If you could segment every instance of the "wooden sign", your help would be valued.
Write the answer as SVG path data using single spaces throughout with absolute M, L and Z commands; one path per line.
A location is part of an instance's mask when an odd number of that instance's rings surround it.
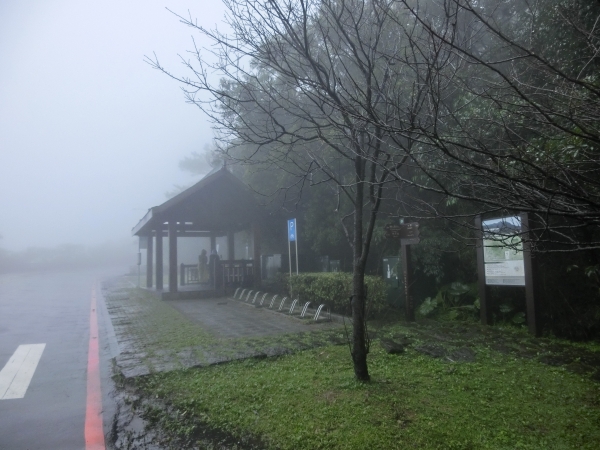
M 391 239 L 397 239 L 410 240 L 419 238 L 419 226 L 418 222 L 412 222 L 399 225 L 393 225 L 389 224 L 384 227 L 385 233 L 386 238 Z M 407 242 L 407 244 L 418 243 L 418 242 Z

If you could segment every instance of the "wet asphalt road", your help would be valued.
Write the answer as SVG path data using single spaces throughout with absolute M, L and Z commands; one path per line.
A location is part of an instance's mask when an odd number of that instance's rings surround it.
M 91 296 L 95 283 L 98 302 L 98 316 L 100 339 L 100 356 L 105 432 L 110 428 L 114 407 L 110 400 L 110 358 L 115 351 L 114 345 L 110 345 L 106 315 L 101 310 L 103 303 L 100 282 L 106 275 L 124 273 L 124 270 L 98 271 L 59 271 L 40 273 L 0 274 L 0 371 L 5 365 L 20 344 L 47 344 L 23 398 L 0 399 L 0 450 L 33 450 L 37 449 L 58 450 L 85 449 L 84 428 L 86 405 L 86 395 Z

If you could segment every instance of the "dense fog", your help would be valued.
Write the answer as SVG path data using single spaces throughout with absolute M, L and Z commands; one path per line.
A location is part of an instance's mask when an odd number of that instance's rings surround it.
M 178 86 L 144 62 L 144 56 L 156 54 L 166 64 L 177 67 L 180 53 L 192 47 L 191 33 L 167 8 L 184 15 L 189 10 L 212 26 L 222 17 L 221 3 L 216 2 L 200 5 L 180 0 L 137 2 L 80 2 L 69 0 L 49 1 L 0 2 L 0 56 L 2 63 L 0 74 L 0 242 L 4 267 L 11 261 L 31 266 L 34 253 L 38 260 L 70 260 L 74 258 L 101 259 L 108 249 L 124 249 L 134 265 L 137 244 L 130 235 L 131 229 L 149 208 L 166 201 L 165 193 L 195 180 L 178 169 L 178 162 L 191 152 L 200 151 L 211 139 L 210 127 L 204 117 L 184 102 Z

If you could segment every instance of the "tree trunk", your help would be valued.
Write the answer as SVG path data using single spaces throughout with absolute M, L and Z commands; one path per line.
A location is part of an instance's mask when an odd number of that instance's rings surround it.
M 352 356 L 355 376 L 360 381 L 369 381 L 370 377 L 367 364 L 367 349 L 365 323 L 365 306 L 364 283 L 364 268 L 355 266 L 353 276 L 352 318 L 353 322 Z
M 365 267 L 363 255 L 363 206 L 364 194 L 363 173 L 364 171 L 362 158 L 357 157 L 355 163 L 355 168 L 357 176 L 355 203 L 354 230 L 354 254 L 353 271 L 352 308 L 353 333 L 352 344 L 352 356 L 355 376 L 360 381 L 369 381 L 370 377 L 368 372 L 367 359 L 367 353 L 365 321 L 365 296 L 364 279 Z

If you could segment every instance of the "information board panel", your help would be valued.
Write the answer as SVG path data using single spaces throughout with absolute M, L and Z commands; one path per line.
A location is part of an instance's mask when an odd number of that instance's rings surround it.
M 485 285 L 525 286 L 525 274 L 524 267 L 521 219 L 518 215 L 482 221 L 485 274 Z

